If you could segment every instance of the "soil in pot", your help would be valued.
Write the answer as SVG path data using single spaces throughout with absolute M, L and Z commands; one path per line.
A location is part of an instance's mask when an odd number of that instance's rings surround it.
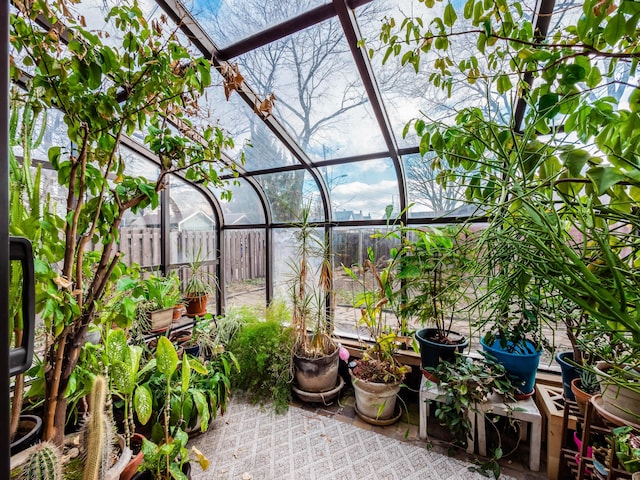
M 469 343 L 468 339 L 458 333 L 452 332 L 446 337 L 442 338 L 438 336 L 438 330 L 434 328 L 426 328 L 418 331 L 415 335 L 417 341 L 420 347 L 421 361 L 421 366 L 423 370 L 428 367 L 432 368 L 436 368 L 442 359 L 451 362 L 455 361 L 455 353 L 464 351 Z

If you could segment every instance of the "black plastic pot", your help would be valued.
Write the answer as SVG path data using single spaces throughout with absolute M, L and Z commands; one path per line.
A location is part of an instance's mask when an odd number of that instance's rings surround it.
M 12 456 L 22 451 L 35 444 L 39 440 L 42 427 L 42 420 L 40 417 L 33 415 L 21 415 L 19 419 L 18 428 L 15 439 L 10 446 L 10 452 Z
M 573 360 L 573 351 L 562 351 L 564 352 L 559 352 L 555 355 L 555 359 L 561 368 L 561 372 L 563 388 L 563 395 L 565 399 L 575 401 L 575 396 L 572 391 L 571 386 L 571 381 L 580 376 L 580 371 L 578 367 L 568 361 Z
M 455 351 L 462 352 L 468 346 L 469 340 L 455 332 L 450 332 L 450 337 L 460 337 L 460 343 L 450 344 L 439 343 L 433 340 L 437 335 L 437 329 L 433 328 L 426 328 L 417 331 L 415 335 L 420 347 L 421 363 L 423 369 L 429 367 L 436 368 L 442 359 L 451 362 L 455 361 Z
M 307 392 L 325 392 L 334 389 L 337 383 L 338 370 L 339 366 L 339 345 L 335 349 L 331 354 L 316 358 L 308 358 L 294 354 L 293 359 L 295 367 L 295 378 L 298 388 Z

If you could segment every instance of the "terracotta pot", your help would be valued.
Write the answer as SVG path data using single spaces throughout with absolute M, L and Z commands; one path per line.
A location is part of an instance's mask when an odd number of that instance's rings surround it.
M 133 455 L 131 459 L 127 465 L 120 474 L 119 480 L 130 480 L 137 471 L 138 467 L 142 463 L 144 456 L 141 447 L 144 436 L 138 433 L 134 433 L 131 439 L 131 446 L 133 450 L 138 452 Z
M 586 411 L 586 407 L 587 403 L 592 396 L 592 395 L 586 392 L 581 389 L 581 380 L 579 377 L 573 379 L 570 386 L 576 402 L 581 413 L 584 415 Z
M 207 312 L 207 307 L 208 295 L 199 295 L 201 296 L 185 297 L 186 315 L 190 317 L 200 316 L 204 316 Z
M 183 303 L 179 303 L 174 306 L 172 320 L 175 322 L 181 319 L 182 316 L 184 312 L 184 305 Z

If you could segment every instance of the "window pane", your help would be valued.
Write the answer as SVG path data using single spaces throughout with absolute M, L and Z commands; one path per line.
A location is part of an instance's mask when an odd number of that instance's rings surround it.
M 241 180 L 239 185 L 227 185 L 232 192 L 232 196 L 230 201 L 225 200 L 220 198 L 220 189 L 210 188 L 220 203 L 223 213 L 225 225 L 236 225 L 259 224 L 265 223 L 265 217 L 261 202 L 256 192 L 248 182 Z
M 241 306 L 266 307 L 265 273 L 266 269 L 266 230 L 228 230 L 224 232 L 224 246 L 225 292 L 226 306 Z
M 170 227 L 171 235 L 171 242 L 170 251 L 171 263 L 185 263 L 193 260 L 199 255 L 201 259 L 216 260 L 216 236 L 217 226 L 213 210 L 205 196 L 191 185 L 176 177 L 171 177 Z
M 334 219 L 338 221 L 384 219 L 388 205 L 392 207 L 391 217 L 399 215 L 399 192 L 396 173 L 393 163 L 389 158 L 356 162 L 319 168 L 330 191 L 331 205 Z
M 301 210 L 304 205 L 311 205 L 310 221 L 320 221 L 324 220 L 322 205 L 317 185 L 309 173 L 304 170 L 291 171 L 257 176 L 255 177 L 264 190 L 270 205 L 273 222 L 294 223 L 299 219 Z

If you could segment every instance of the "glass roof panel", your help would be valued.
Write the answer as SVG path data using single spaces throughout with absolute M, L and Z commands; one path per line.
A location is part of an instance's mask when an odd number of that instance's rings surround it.
M 422 55 L 419 72 L 415 73 L 413 66 L 400 67 L 400 57 L 390 57 L 384 66 L 382 62 L 385 48 L 379 39 L 381 23 L 380 19 L 386 16 L 395 18 L 398 26 L 407 15 L 417 15 L 422 17 L 426 24 L 435 12 L 442 12 L 447 2 L 437 3 L 430 11 L 410 0 L 399 0 L 391 4 L 384 0 L 375 0 L 371 3 L 355 11 L 363 36 L 366 40 L 367 49 L 372 48 L 376 53 L 371 61 L 398 144 L 401 148 L 416 146 L 418 141 L 415 135 L 410 132 L 407 138 L 402 138 L 403 130 L 408 121 L 418 117 L 425 118 L 430 121 L 451 121 L 457 112 L 463 108 L 473 106 L 484 108 L 491 112 L 491 116 L 502 123 L 508 123 L 511 110 L 510 101 L 507 95 L 500 95 L 485 82 L 479 81 L 472 85 L 467 82 L 466 76 L 460 75 L 454 80 L 449 99 L 446 91 L 432 85 L 428 78 L 434 71 L 433 64 L 440 54 L 432 52 Z M 450 49 L 445 53 L 456 65 L 475 51 L 475 37 L 464 35 L 450 39 Z M 457 0 L 452 2 L 458 13 L 458 18 L 464 20 L 463 11 L 464 1 Z M 461 23 L 455 30 L 467 29 L 465 25 Z M 531 12 L 525 12 L 530 18 Z M 372 15 L 372 10 L 378 14 Z
M 247 81 L 262 98 L 274 92 L 275 100 L 273 112 L 311 159 L 320 160 L 385 151 L 385 145 L 338 20 L 334 18 L 242 55 L 237 59 L 242 73 Z
M 185 3 L 187 8 L 208 32 L 215 43 L 221 48 L 228 46 L 265 29 L 283 22 L 321 5 L 331 3 L 326 0 L 286 0 L 274 1 L 254 0 L 190 0 Z
M 227 188 L 233 193 L 230 201 L 221 198 L 221 190 L 209 187 L 220 203 L 223 213 L 224 221 L 225 225 L 240 225 L 261 224 L 265 224 L 265 215 L 261 206 L 261 202 L 257 194 L 248 182 L 244 181 L 240 181 L 237 183 L 229 184 Z
M 302 206 L 310 204 L 311 208 L 310 221 L 325 221 L 322 207 L 322 203 L 318 187 L 312 176 L 305 169 L 261 175 L 254 177 L 262 187 L 270 204 L 272 219 L 274 223 L 294 223 L 298 220 Z
M 366 220 L 386 219 L 385 210 L 389 205 L 393 206 L 392 217 L 399 214 L 399 192 L 395 168 L 390 158 L 347 163 L 320 168 L 330 194 L 333 219 L 337 221 Z

